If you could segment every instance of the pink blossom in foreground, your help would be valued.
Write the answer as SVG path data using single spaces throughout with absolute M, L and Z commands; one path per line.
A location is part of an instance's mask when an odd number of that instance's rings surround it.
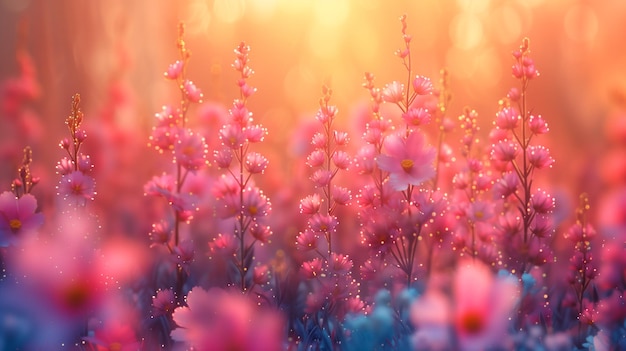
M 214 288 L 207 291 L 199 287 L 194 287 L 188 294 L 186 300 L 188 306 L 175 308 L 173 319 L 178 327 L 171 332 L 172 339 L 200 351 L 223 351 L 230 350 L 273 351 L 283 349 L 282 341 L 283 331 L 282 320 L 276 313 L 269 310 L 264 310 L 246 296 L 230 291 Z
M 410 185 L 418 185 L 432 178 L 435 174 L 433 163 L 435 156 L 435 150 L 425 145 L 424 137 L 421 133 L 413 132 L 405 139 L 398 135 L 392 135 L 385 139 L 384 148 L 387 153 L 379 156 L 377 160 L 378 165 L 381 169 L 390 173 L 389 181 L 393 189 L 398 190 L 404 190 Z
M 0 247 L 4 247 L 17 244 L 25 239 L 34 235 L 39 227 L 43 224 L 43 214 L 39 213 L 35 213 L 37 206 L 37 201 L 35 197 L 27 193 L 18 199 L 12 192 L 7 192 L 0 193 Z

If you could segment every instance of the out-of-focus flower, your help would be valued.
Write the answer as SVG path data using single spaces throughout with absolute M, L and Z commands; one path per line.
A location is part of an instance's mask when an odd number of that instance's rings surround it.
M 246 155 L 245 165 L 245 169 L 252 174 L 263 173 L 267 167 L 269 161 L 264 156 L 260 154 L 255 152 L 251 152 Z
M 35 235 L 38 228 L 42 226 L 44 218 L 42 213 L 35 213 L 37 206 L 37 199 L 32 195 L 26 194 L 18 198 L 11 192 L 3 192 L 0 196 L 0 247 L 6 247 L 10 245 L 15 245 Z
M 387 153 L 379 156 L 377 162 L 381 169 L 390 173 L 389 181 L 394 190 L 405 190 L 408 185 L 418 185 L 431 178 L 435 175 L 433 163 L 435 156 L 435 150 L 425 145 L 424 137 L 421 133 L 413 132 L 405 139 L 398 135 L 393 135 L 386 138 L 384 143 L 384 147 Z
M 165 316 L 169 316 L 174 310 L 176 306 L 176 300 L 175 295 L 171 289 L 167 289 L 165 290 L 159 290 L 156 295 L 152 299 L 152 315 L 155 317 Z
M 245 350 L 254 351 L 275 351 L 283 348 L 282 340 L 283 332 L 282 319 L 275 312 L 264 309 L 244 295 L 215 288 L 207 291 L 195 286 L 188 294 L 186 300 L 188 307 L 179 307 L 174 311 L 173 318 L 178 327 L 171 332 L 172 339 L 183 343 L 187 346 L 197 350 L 210 351 Z
M 304 198 L 300 201 L 300 212 L 303 214 L 307 214 L 312 215 L 318 213 L 321 205 L 322 200 L 319 194 L 315 193 L 316 194 L 309 195 Z
M 140 349 L 141 343 L 137 341 L 137 338 L 134 331 L 131 326 L 117 322 L 110 322 L 95 331 L 93 336 L 84 337 L 84 340 L 91 344 L 98 351 L 109 351 L 113 350 L 118 351 L 135 351 Z
M 518 110 L 512 107 L 505 107 L 496 113 L 496 119 L 495 123 L 497 127 L 506 130 L 514 130 L 518 125 L 521 118 Z
M 296 238 L 296 246 L 299 250 L 306 251 L 313 250 L 317 248 L 317 241 L 318 237 L 316 233 L 308 229 L 298 234 Z
M 495 276 L 486 265 L 478 261 L 465 260 L 460 263 L 453 278 L 453 287 L 452 300 L 448 299 L 444 293 L 438 290 L 429 290 L 414 302 L 411 308 L 411 320 L 418 326 L 418 330 L 424 330 L 414 335 L 414 343 L 425 340 L 434 345 L 437 350 L 449 349 L 451 345 L 444 343 L 436 343 L 436 339 L 428 338 L 428 332 L 438 336 L 445 336 L 449 327 L 456 333 L 457 349 L 469 351 L 476 351 L 500 347 L 505 345 L 506 340 L 505 335 L 514 306 L 518 303 L 520 296 L 520 288 L 517 282 L 513 277 L 505 276 Z
M 302 270 L 303 275 L 308 279 L 312 279 L 320 276 L 322 272 L 322 260 L 319 258 L 315 258 L 311 260 L 303 262 L 301 272 Z

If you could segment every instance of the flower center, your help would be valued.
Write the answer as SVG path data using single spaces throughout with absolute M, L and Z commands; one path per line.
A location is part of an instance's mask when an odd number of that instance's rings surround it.
M 82 194 L 83 192 L 83 190 L 81 184 L 77 183 L 75 183 L 75 184 L 71 186 L 72 193 L 78 195 Z
M 482 219 L 484 216 L 484 215 L 483 211 L 476 211 L 475 213 L 475 217 L 478 219 Z
M 10 229 L 14 232 L 16 232 L 21 229 L 22 224 L 20 220 L 18 219 L 12 219 L 11 221 L 10 219 L 9 225 Z
M 195 151 L 195 148 L 192 146 L 186 146 L 188 147 L 184 147 L 182 151 L 183 155 L 190 157 L 194 155 Z
M 483 316 L 479 313 L 475 311 L 469 311 L 461 317 L 460 324 L 460 328 L 465 332 L 469 334 L 476 334 L 480 332 L 483 328 L 484 324 Z
M 250 206 L 249 206 L 248 210 L 250 214 L 254 216 L 255 215 L 258 213 L 258 208 L 256 206 L 252 205 Z
M 118 351 L 122 350 L 122 346 L 121 343 L 117 342 L 114 342 L 110 344 L 108 349 L 110 350 L 108 351 Z
M 405 159 L 400 162 L 402 168 L 405 172 L 409 172 L 412 168 L 414 164 L 413 160 L 409 159 Z

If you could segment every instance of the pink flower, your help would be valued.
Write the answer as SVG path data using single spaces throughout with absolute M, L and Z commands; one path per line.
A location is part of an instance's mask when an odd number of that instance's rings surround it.
M 308 279 L 312 279 L 320 276 L 322 272 L 322 260 L 319 258 L 315 258 L 311 260 L 303 262 L 301 272 L 302 270 L 303 275 Z
M 222 149 L 214 151 L 214 159 L 217 166 L 221 168 L 229 168 L 233 158 L 232 150 L 231 150 L 227 148 L 222 148 Z
M 255 187 L 251 188 L 248 188 L 243 191 L 243 201 L 242 206 L 246 215 L 253 218 L 257 218 L 266 216 L 271 209 L 271 205 L 269 201 L 262 191 Z
M 317 149 L 315 150 L 314 150 L 308 155 L 307 160 L 307 165 L 312 168 L 317 167 L 323 166 L 326 158 L 324 151 L 321 149 Z
M 555 199 L 544 191 L 539 190 L 538 188 L 538 192 L 532 195 L 531 200 L 531 205 L 536 212 L 544 214 L 552 212 L 555 207 Z
M 492 156 L 495 160 L 503 162 L 509 162 L 515 160 L 519 152 L 518 147 L 513 143 L 506 140 L 503 140 L 493 145 Z
M 384 101 L 394 103 L 398 103 L 404 100 L 404 85 L 394 80 L 392 83 L 386 84 L 382 92 L 382 96 Z
M 317 186 L 322 187 L 327 186 L 331 180 L 333 176 L 332 172 L 327 170 L 319 169 L 311 176 L 311 179 Z
M 521 118 L 516 108 L 510 107 L 505 107 L 496 113 L 496 126 L 504 130 L 514 130 L 518 125 Z
M 246 155 L 245 165 L 245 169 L 252 174 L 263 173 L 267 167 L 269 161 L 262 155 L 256 152 L 251 152 Z
M 168 79 L 174 80 L 178 78 L 182 72 L 183 66 L 183 61 L 178 60 L 173 63 L 169 65 L 168 69 L 164 74 L 164 76 Z
M 269 282 L 269 270 L 267 266 L 265 265 L 262 265 L 255 267 L 253 273 L 253 280 L 256 285 L 263 285 Z
M 431 116 L 428 110 L 424 108 L 418 107 L 420 108 L 413 108 L 409 109 L 406 113 L 403 113 L 402 117 L 405 122 L 408 126 L 418 126 L 426 124 L 430 122 Z
M 188 130 L 185 130 L 179 134 L 177 143 L 175 144 L 174 151 L 175 162 L 178 163 L 188 170 L 194 171 L 203 167 L 207 164 L 206 155 L 208 151 L 204 138 Z
M 321 198 L 319 194 L 315 193 L 314 195 L 309 195 L 300 201 L 300 212 L 303 214 L 307 214 L 312 215 L 318 213 L 321 205 Z
M 3 192 L 0 196 L 0 247 L 6 247 L 10 245 L 15 245 L 27 238 L 35 234 L 38 228 L 42 226 L 44 218 L 42 213 L 35 213 L 37 206 L 36 198 L 30 194 L 26 194 L 18 198 L 11 192 Z
M 416 76 L 412 83 L 414 90 L 417 95 L 425 95 L 432 94 L 432 93 L 434 89 L 433 85 L 430 79 L 424 76 L 418 76 L 420 75 Z
M 343 274 L 348 273 L 352 269 L 353 263 L 347 255 L 332 253 L 330 261 L 330 267 L 333 272 Z
M 65 199 L 69 199 L 78 203 L 82 203 L 87 200 L 93 200 L 96 193 L 95 190 L 95 182 L 93 178 L 79 171 L 75 171 L 62 177 L 58 189 L 60 195 L 62 195 Z
M 215 288 L 207 291 L 199 287 L 194 287 L 186 296 L 187 307 L 177 307 L 172 317 L 178 327 L 170 333 L 173 340 L 183 342 L 189 348 L 193 348 L 200 351 L 217 351 L 238 350 L 261 351 L 273 351 L 282 349 L 283 329 L 282 318 L 274 311 L 264 309 L 251 300 L 248 296 Z
M 273 234 L 269 226 L 267 226 L 259 225 L 258 223 L 254 223 L 250 228 L 250 234 L 257 240 L 263 243 L 269 242 L 268 241 L 269 237 Z
M 309 229 L 308 229 L 303 232 L 299 233 L 296 239 L 296 245 L 297 249 L 304 251 L 308 251 L 313 250 L 317 248 L 317 243 L 318 237 L 316 233 Z
M 223 144 L 228 147 L 232 149 L 236 149 L 242 146 L 245 142 L 246 138 L 241 129 L 241 128 L 234 124 L 228 124 L 221 129 L 219 133 Z
M 490 202 L 480 201 L 475 201 L 470 204 L 466 212 L 467 217 L 474 223 L 487 221 L 493 216 L 494 210 L 494 204 Z
M 333 216 L 326 214 L 322 214 L 318 213 L 314 215 L 309 219 L 309 224 L 312 231 L 316 233 L 329 233 L 334 231 L 338 223 L 337 219 Z
M 527 155 L 529 163 L 538 169 L 549 167 L 554 163 L 554 159 L 550 155 L 548 149 L 542 146 L 530 146 L 527 150 Z
M 170 288 L 165 290 L 159 290 L 155 296 L 153 296 L 152 301 L 153 313 L 151 314 L 155 317 L 164 316 L 169 316 L 174 310 L 176 306 L 176 301 L 174 293 Z
M 351 194 L 349 190 L 347 188 L 334 185 L 332 191 L 332 198 L 336 204 L 341 205 L 348 205 L 351 199 Z
M 146 195 L 158 196 L 162 196 L 168 198 L 170 197 L 175 185 L 173 176 L 164 173 L 160 176 L 155 176 L 148 182 L 144 186 L 144 191 Z
M 200 89 L 196 87 L 194 83 L 193 82 L 189 80 L 185 80 L 183 84 L 183 89 L 187 97 L 191 102 L 198 103 L 202 101 L 203 95 Z
M 393 189 L 398 190 L 404 190 L 410 185 L 418 185 L 433 177 L 435 173 L 433 163 L 435 156 L 435 150 L 425 145 L 424 137 L 421 133 L 413 132 L 405 139 L 397 135 L 392 135 L 385 139 L 384 145 L 387 155 L 380 155 L 377 160 L 378 165 L 381 169 L 390 173 L 389 181 Z
M 267 133 L 267 130 L 259 125 L 250 125 L 243 129 L 243 132 L 247 141 L 251 143 L 255 143 L 263 141 L 264 138 Z
M 479 261 L 465 261 L 460 264 L 454 278 L 454 294 L 455 308 L 453 314 L 453 324 L 459 339 L 461 350 L 482 350 L 502 345 L 503 340 L 502 336 L 506 334 L 507 328 L 513 309 L 520 299 L 520 288 L 516 280 L 511 277 L 495 277 L 488 267 Z
M 332 157 L 332 158 L 333 163 L 338 169 L 345 170 L 349 167 L 351 162 L 350 157 L 346 152 L 342 151 L 336 151 Z
M 531 132 L 535 134 L 544 134 L 548 132 L 549 130 L 547 123 L 541 116 L 537 116 L 531 115 L 529 119 L 529 127 Z

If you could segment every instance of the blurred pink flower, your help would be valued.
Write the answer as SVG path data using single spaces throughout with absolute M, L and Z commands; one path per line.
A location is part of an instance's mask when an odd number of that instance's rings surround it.
M 96 351 L 135 351 L 141 349 L 141 343 L 137 341 L 137 338 L 134 331 L 131 326 L 117 322 L 112 322 L 99 329 L 95 330 L 94 335 L 86 337 L 83 339 L 93 346 Z
M 482 350 L 501 345 L 504 340 L 502 336 L 506 334 L 510 316 L 520 297 L 520 288 L 516 280 L 511 277 L 495 277 L 488 267 L 479 261 L 468 261 L 460 262 L 454 278 L 454 301 L 453 324 L 458 336 L 461 349 L 466 350 Z
M 413 132 L 405 139 L 398 135 L 393 135 L 386 138 L 384 143 L 384 147 L 387 154 L 380 155 L 377 160 L 378 165 L 381 169 L 390 173 L 389 181 L 393 189 L 398 190 L 404 190 L 410 185 L 418 185 L 431 178 L 435 175 L 433 163 L 435 156 L 435 150 L 425 145 L 424 137 L 421 133 Z
M 35 213 L 37 206 L 37 201 L 35 197 L 27 193 L 18 199 L 12 192 L 7 192 L 0 193 L 0 247 L 4 247 L 17 244 L 22 241 L 36 234 L 37 229 L 42 226 L 44 218 L 42 213 Z
M 179 307 L 174 311 L 173 318 L 178 327 L 170 333 L 173 340 L 185 343 L 185 345 L 199 351 L 224 351 L 231 350 L 270 351 L 281 350 L 283 333 L 282 318 L 275 312 L 263 309 L 245 295 L 214 288 L 207 291 L 199 287 L 194 287 L 186 296 L 187 307 Z

